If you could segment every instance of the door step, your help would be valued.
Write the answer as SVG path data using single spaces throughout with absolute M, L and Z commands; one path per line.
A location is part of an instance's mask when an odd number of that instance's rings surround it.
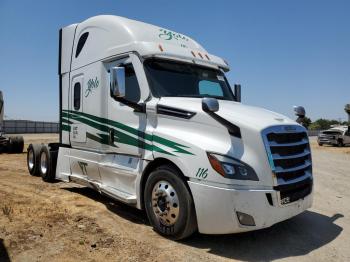
M 105 186 L 101 186 L 100 189 L 101 193 L 102 193 L 109 196 L 110 197 L 125 203 L 131 205 L 136 205 L 137 203 L 136 195 L 132 195 L 122 191 L 118 190 L 117 189 Z

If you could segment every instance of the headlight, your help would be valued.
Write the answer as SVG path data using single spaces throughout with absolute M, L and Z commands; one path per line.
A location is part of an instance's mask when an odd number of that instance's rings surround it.
M 248 165 L 239 160 L 226 156 L 216 154 L 207 152 L 207 155 L 210 163 L 213 169 L 219 173 L 222 176 L 226 178 L 232 179 L 243 180 L 248 180 L 259 181 L 258 177 L 253 169 Z

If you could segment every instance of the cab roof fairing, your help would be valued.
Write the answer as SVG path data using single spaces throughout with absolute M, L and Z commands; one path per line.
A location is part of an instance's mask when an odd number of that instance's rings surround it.
M 194 62 L 202 65 L 215 66 L 221 68 L 225 71 L 229 71 L 229 67 L 224 60 L 214 55 L 209 54 L 199 43 L 187 36 L 164 28 L 129 19 L 123 17 L 108 15 L 100 15 L 88 19 L 80 23 L 76 28 L 76 34 L 74 42 L 72 60 L 73 58 L 71 71 L 88 64 L 124 53 L 133 52 L 137 52 L 141 57 L 162 56 L 172 59 L 180 58 Z M 79 56 L 75 59 L 75 52 L 79 38 L 84 32 L 89 32 L 88 38 Z

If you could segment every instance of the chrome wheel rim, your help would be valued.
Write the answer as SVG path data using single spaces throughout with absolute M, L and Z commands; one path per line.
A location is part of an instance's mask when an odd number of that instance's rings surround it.
M 48 168 L 48 164 L 47 157 L 45 153 L 42 153 L 41 156 L 40 166 L 42 174 L 46 174 Z
M 157 182 L 153 188 L 152 195 L 152 206 L 154 214 L 157 218 L 162 224 L 167 226 L 171 226 L 175 224 L 178 218 L 180 209 L 178 195 L 172 185 L 167 181 L 162 180 L 162 181 Z
M 30 170 L 33 170 L 34 166 L 34 154 L 33 150 L 30 150 L 28 153 L 28 165 Z

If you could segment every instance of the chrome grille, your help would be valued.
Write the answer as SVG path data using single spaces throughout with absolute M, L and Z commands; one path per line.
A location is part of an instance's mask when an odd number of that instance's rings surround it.
M 263 130 L 263 138 L 272 171 L 275 177 L 275 189 L 284 188 L 303 181 L 312 179 L 312 163 L 311 154 L 308 137 L 303 127 L 299 126 L 276 126 Z M 311 192 L 312 183 L 311 182 L 309 191 L 303 187 L 304 192 Z M 287 191 L 281 191 L 281 196 L 286 194 Z M 293 192 L 293 194 L 298 196 L 304 195 Z M 292 201 L 296 201 L 296 197 L 291 197 Z

